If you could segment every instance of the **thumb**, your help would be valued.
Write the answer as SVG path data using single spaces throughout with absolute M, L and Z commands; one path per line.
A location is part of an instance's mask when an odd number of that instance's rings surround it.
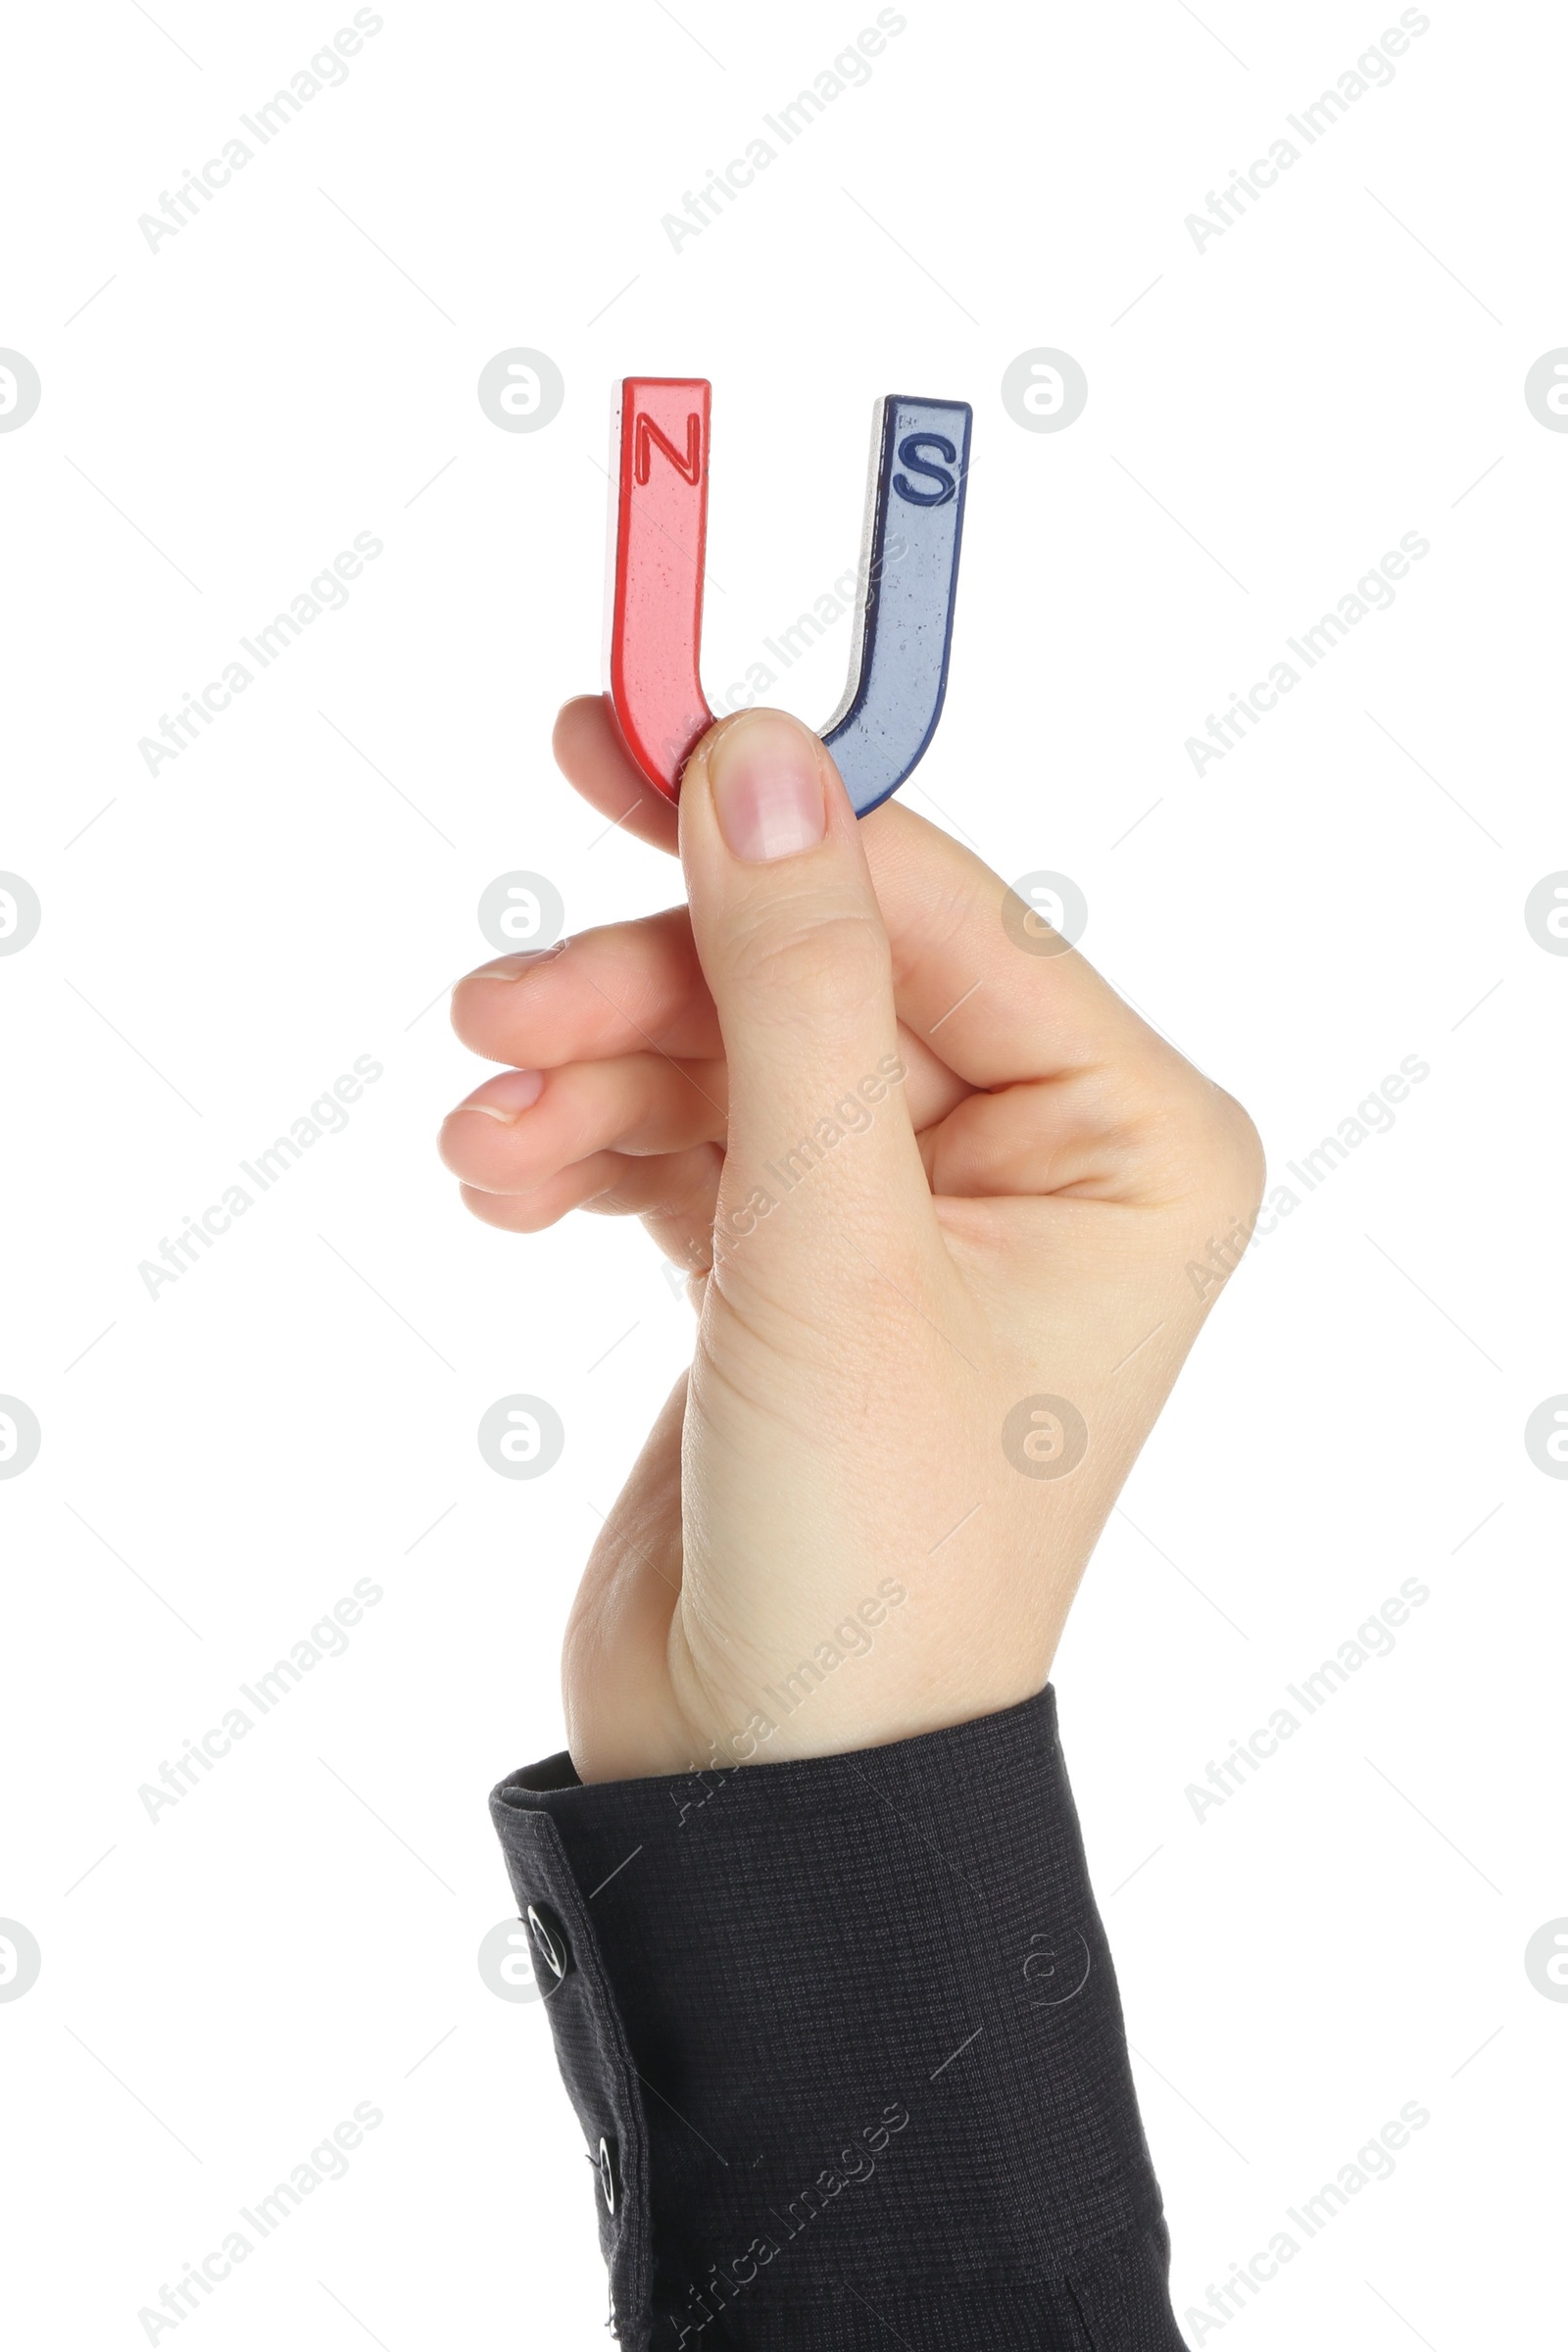
M 874 1232 L 908 1243 L 933 1222 L 928 1186 L 906 1105 L 888 937 L 873 890 L 856 817 L 828 752 L 803 724 L 778 711 L 753 709 L 721 723 L 705 738 L 686 766 L 679 801 L 680 840 L 695 944 L 717 1012 L 729 1069 L 729 1134 L 715 1226 L 716 1262 L 791 1271 L 831 1245 L 830 1255 Z

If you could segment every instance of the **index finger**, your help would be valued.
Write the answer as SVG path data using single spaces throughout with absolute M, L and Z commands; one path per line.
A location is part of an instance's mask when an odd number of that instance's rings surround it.
M 1127 1004 L 1071 943 L 959 842 L 907 808 L 891 801 L 861 820 L 868 859 L 893 949 L 895 995 L 902 1019 L 970 1085 L 983 1090 L 1133 1059 L 1185 1070 L 1184 1058 Z
M 624 749 L 606 695 L 574 697 L 563 706 L 554 727 L 552 748 L 558 766 L 587 802 L 630 834 L 673 856 L 678 855 L 678 818 L 675 807 L 642 778 Z

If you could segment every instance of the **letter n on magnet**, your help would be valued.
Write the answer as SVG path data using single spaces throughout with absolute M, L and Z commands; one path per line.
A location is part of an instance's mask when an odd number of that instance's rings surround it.
M 618 429 L 618 499 L 613 560 L 609 683 L 614 711 L 627 747 L 642 775 L 671 799 L 683 762 L 710 721 L 699 670 L 708 493 L 710 386 L 706 379 L 626 378 L 622 383 Z

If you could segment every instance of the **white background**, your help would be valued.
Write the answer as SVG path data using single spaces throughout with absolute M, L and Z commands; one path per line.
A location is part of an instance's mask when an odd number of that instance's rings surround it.
M 1004 875 L 1065 870 L 1089 898 L 1085 953 L 1255 1114 L 1278 1181 L 1408 1054 L 1430 1078 L 1250 1255 L 1131 1480 L 1056 1667 L 1066 1745 L 1120 1975 L 1186 2311 L 1410 2100 L 1431 2123 L 1246 2309 L 1192 2339 L 1295 2348 L 1543 2342 L 1555 2315 L 1563 2007 L 1526 1980 L 1526 1939 L 1568 1907 L 1559 1816 L 1564 1488 L 1526 1456 L 1526 1415 L 1568 1385 L 1560 1227 L 1564 960 L 1526 932 L 1526 893 L 1568 860 L 1560 734 L 1567 442 L 1526 410 L 1526 368 L 1568 338 L 1560 231 L 1563 19 L 1545 8 L 1434 5 L 1429 32 L 1239 223 L 1199 251 L 1185 223 L 1398 17 L 1371 0 L 1013 10 L 908 5 L 906 30 L 720 220 L 674 252 L 660 221 L 876 17 L 851 0 L 558 9 L 392 1 L 353 66 L 156 253 L 136 225 L 349 20 L 350 10 L 101 1 L 13 25 L 0 166 L 12 233 L 0 337 L 39 368 L 42 405 L 0 448 L 7 693 L 0 863 L 39 893 L 41 930 L 0 968 L 10 1119 L 0 1386 L 39 1416 L 39 1458 L 1 1489 L 6 1830 L 0 1907 L 39 1940 L 39 1981 L 0 2014 L 8 2119 L 0 2148 L 19 2342 L 137 2345 L 138 2313 L 364 2100 L 384 2123 L 173 2334 L 214 2347 L 604 2342 L 593 2188 L 539 2009 L 494 1998 L 474 1955 L 510 1901 L 484 1800 L 501 1774 L 559 1745 L 558 1639 L 585 1548 L 689 1345 L 689 1316 L 640 1231 L 587 1219 L 521 1241 L 469 1221 L 431 1148 L 442 1111 L 477 1078 L 437 999 L 486 948 L 475 902 L 511 868 L 551 876 L 574 928 L 667 903 L 675 870 L 582 807 L 548 761 L 555 706 L 599 681 L 607 412 L 623 371 L 710 375 L 715 429 L 706 671 L 712 696 L 856 559 L 870 402 L 888 390 L 971 399 L 974 459 L 950 700 L 910 801 L 961 828 Z M 1197 777 L 1183 745 L 1408 531 L 1432 552 L 1240 749 Z M 155 778 L 136 746 L 362 531 L 385 549 L 330 612 Z M 1184 1790 L 1412 1575 L 1430 1600 L 1251 1782 L 1200 1822 Z M 383 1591 L 349 1641 L 156 1823 L 136 1793 L 365 1576 Z M 363 1054 L 384 1070 L 332 1134 L 156 1299 L 137 1269 Z M 474 1445 L 480 1412 L 514 1390 L 551 1398 L 568 1433 L 560 1466 L 534 1484 L 496 1478 Z M 514 344 L 551 354 L 567 394 L 545 431 L 501 432 L 474 396 L 483 363 Z M 1074 354 L 1091 398 L 1068 431 L 1025 432 L 1001 405 L 1003 368 L 1037 345 Z M 775 697 L 812 720 L 833 707 L 849 648 L 841 625 Z

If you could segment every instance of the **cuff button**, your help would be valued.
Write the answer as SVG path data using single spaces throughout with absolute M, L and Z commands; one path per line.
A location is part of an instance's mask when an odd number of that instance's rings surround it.
M 570 1954 L 564 1932 L 557 1916 L 547 1905 L 529 1903 L 526 1913 L 526 1924 L 539 1964 L 541 1981 L 546 1990 L 552 1989 L 564 1980 L 571 1966 Z
M 613 2218 L 616 2206 L 615 2144 L 601 2135 L 597 2158 L 601 2188 L 607 2212 Z

